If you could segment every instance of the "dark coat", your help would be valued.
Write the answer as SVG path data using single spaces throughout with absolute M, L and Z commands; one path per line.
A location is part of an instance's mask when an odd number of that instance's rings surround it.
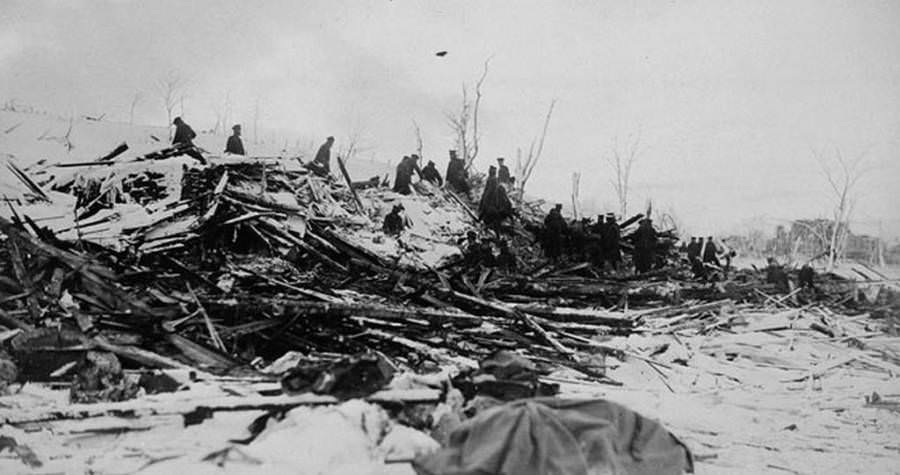
M 514 183 L 510 173 L 509 168 L 505 165 L 499 165 L 497 175 L 498 181 L 503 184 L 509 184 Z
M 498 224 L 503 220 L 512 216 L 512 205 L 504 188 L 500 186 L 496 177 L 489 177 L 480 201 L 478 211 L 479 217 L 485 224 L 492 225 Z
M 398 212 L 394 211 L 385 216 L 383 226 L 383 231 L 385 234 L 395 236 L 400 234 L 403 230 L 405 226 L 403 219 Z
M 657 243 L 657 236 L 656 232 L 651 225 L 645 222 L 634 232 L 634 260 L 635 270 L 640 273 L 646 272 L 650 270 L 654 262 Z
M 433 162 L 430 162 L 422 171 L 422 175 L 423 179 L 428 181 L 438 186 L 443 186 L 443 180 L 439 172 L 435 167 Z
M 717 256 L 718 250 L 714 242 L 710 240 L 707 240 L 705 247 L 703 250 L 702 261 L 705 263 L 717 263 L 718 261 Z
M 233 135 L 228 138 L 225 151 L 227 153 L 235 154 L 240 155 L 245 155 L 245 152 L 242 141 L 240 137 L 236 135 Z
M 176 124 L 176 129 L 173 137 L 172 144 L 182 144 L 193 145 L 192 141 L 196 136 L 196 134 L 190 126 L 183 122 L 179 122 L 181 123 Z
M 411 194 L 412 175 L 414 172 L 418 173 L 421 179 L 421 173 L 415 160 L 411 158 L 407 157 L 400 162 L 396 168 L 396 173 L 394 182 L 393 191 L 402 194 Z
M 330 173 L 330 152 L 331 146 L 328 142 L 324 142 L 319 148 L 313 161 L 321 165 L 321 169 L 322 167 L 326 173 Z
M 468 173 L 465 168 L 465 163 L 463 159 L 459 158 L 451 158 L 445 175 L 447 183 L 452 190 L 463 193 L 468 193 L 471 188 L 468 179 Z

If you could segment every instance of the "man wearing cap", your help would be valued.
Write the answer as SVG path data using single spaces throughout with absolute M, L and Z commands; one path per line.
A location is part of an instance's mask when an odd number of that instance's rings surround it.
M 399 236 L 405 227 L 405 223 L 403 218 L 400 214 L 404 209 L 403 204 L 396 204 L 389 214 L 385 216 L 383 226 L 383 231 L 386 235 L 393 236 Z
M 512 185 L 514 182 L 514 178 L 512 177 L 508 168 L 504 163 L 504 158 L 500 156 L 497 160 L 498 165 L 497 178 L 499 183 L 506 186 Z
M 449 150 L 450 160 L 448 164 L 447 171 L 445 175 L 448 187 L 453 191 L 468 195 L 471 188 L 468 182 L 468 174 L 465 168 L 465 163 L 463 159 L 458 157 L 455 150 Z
M 228 139 L 226 145 L 225 153 L 228 153 L 238 155 L 245 155 L 245 151 L 243 145 L 241 137 L 241 124 L 237 124 L 232 127 L 233 133 Z

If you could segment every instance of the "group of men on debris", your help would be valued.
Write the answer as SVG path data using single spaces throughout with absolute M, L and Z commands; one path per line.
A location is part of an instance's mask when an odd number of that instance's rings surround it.
M 602 270 L 610 269 L 614 271 L 620 270 L 622 260 L 621 245 L 621 230 L 614 213 L 599 214 L 595 223 L 588 217 L 573 221 L 570 225 L 562 215 L 562 205 L 558 204 L 546 215 L 541 235 L 541 242 L 545 255 L 553 261 L 559 261 L 565 253 L 579 260 L 589 261 Z M 633 235 L 633 243 L 634 247 L 633 262 L 636 272 L 641 273 L 648 272 L 657 264 L 656 255 L 658 238 L 650 218 L 640 220 L 639 226 Z

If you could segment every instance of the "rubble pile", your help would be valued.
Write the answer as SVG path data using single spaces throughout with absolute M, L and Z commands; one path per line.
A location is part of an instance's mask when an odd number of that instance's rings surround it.
M 25 427 L 41 421 L 103 418 L 123 410 L 183 416 L 186 425 L 200 424 L 217 413 L 265 409 L 271 418 L 297 407 L 360 399 L 381 405 L 404 425 L 423 431 L 446 447 L 448 434 L 467 419 L 508 401 L 557 394 L 573 388 L 629 388 L 649 384 L 647 375 L 672 392 L 819 380 L 830 371 L 850 367 L 893 377 L 900 372 L 900 353 L 889 344 L 871 344 L 865 339 L 896 333 L 897 300 L 888 285 L 862 294 L 857 283 L 826 275 L 815 290 L 800 289 L 781 295 L 757 271 L 735 271 L 717 281 L 697 282 L 676 247 L 677 233 L 661 232 L 658 268 L 645 274 L 607 273 L 577 256 L 552 264 L 541 258 L 537 236 L 541 216 L 536 206 L 521 202 L 518 222 L 503 235 L 480 229 L 469 200 L 425 182 L 415 183 L 412 195 L 399 195 L 373 184 L 311 174 L 292 160 L 212 157 L 203 165 L 164 150 L 130 162 L 101 161 L 84 164 L 89 171 L 70 178 L 56 175 L 37 184 L 27 174 L 47 176 L 47 172 L 19 171 L 36 189 L 29 204 L 10 205 L 11 219 L 0 218 L 0 343 L 1 387 L 39 380 L 69 390 L 70 407 L 48 402 L 1 411 L 8 426 Z M 517 265 L 503 269 L 471 260 L 462 244 L 471 229 L 488 242 L 509 241 Z M 399 237 L 385 236 L 380 223 L 396 203 L 404 206 L 407 228 Z M 242 456 L 266 458 L 263 441 L 285 436 L 264 421 L 250 435 L 268 434 Z M 359 451 L 384 456 L 382 435 L 363 434 Z M 642 214 L 622 223 L 624 251 L 629 251 L 630 227 Z M 236 445 L 212 457 L 220 465 L 234 459 Z M 782 345 L 789 338 L 789 355 L 769 352 L 764 345 Z M 441 456 L 418 462 L 432 473 Z M 773 376 L 749 365 L 751 361 L 779 374 Z M 280 453 L 274 466 L 291 461 Z M 466 425 L 464 434 L 483 430 Z M 836 360 L 829 349 L 845 353 Z M 146 454 L 145 461 L 165 455 Z

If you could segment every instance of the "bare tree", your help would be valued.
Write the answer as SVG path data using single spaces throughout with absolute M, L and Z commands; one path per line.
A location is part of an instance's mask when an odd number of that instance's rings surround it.
M 228 127 L 228 122 L 232 111 L 232 107 L 230 95 L 230 91 L 226 91 L 220 100 L 213 104 L 212 107 L 216 120 L 215 124 L 213 129 L 214 133 L 227 133 Z
M 454 135 L 456 149 L 465 162 L 466 169 L 470 168 L 472 164 L 478 155 L 481 136 L 479 130 L 479 118 L 480 104 L 483 96 L 482 86 L 488 74 L 490 58 L 484 61 L 483 71 L 475 85 L 474 98 L 470 98 L 467 86 L 463 83 L 461 106 L 458 113 L 447 113 L 446 117 Z
M 572 190 L 571 195 L 572 207 L 574 219 L 579 219 L 580 184 L 581 174 L 580 172 L 573 172 L 572 177 Z
M 516 181 L 518 184 L 518 195 L 520 199 L 524 193 L 524 189 L 532 174 L 534 168 L 541 157 L 547 132 L 556 101 L 555 99 L 551 101 L 548 109 L 540 136 L 533 140 L 529 148 L 527 156 L 523 156 L 521 147 L 517 151 L 516 176 Z
M 641 135 L 640 131 L 631 137 L 624 143 L 620 145 L 618 136 L 614 137 L 611 153 L 607 158 L 613 173 L 614 177 L 611 182 L 616 192 L 617 198 L 619 202 L 619 210 L 620 214 L 623 218 L 627 215 L 628 197 L 630 186 L 630 178 L 632 168 L 640 153 Z
M 162 101 L 167 115 L 167 126 L 171 125 L 176 107 L 180 100 L 183 108 L 183 90 L 186 86 L 186 81 L 177 71 L 171 71 L 166 75 L 158 80 L 156 86 L 156 90 L 159 97 Z
M 416 153 L 420 158 L 420 160 L 424 161 L 424 142 L 422 137 L 421 130 L 417 122 L 413 119 L 412 123 L 416 141 Z
M 134 124 L 134 116 L 135 110 L 138 104 L 143 98 L 143 93 L 137 91 L 133 96 L 130 105 L 129 124 Z
M 813 151 L 833 194 L 834 205 L 832 212 L 832 224 L 828 230 L 827 240 L 828 244 L 827 255 L 827 261 L 828 271 L 833 270 L 836 262 L 843 257 L 847 240 L 850 234 L 849 222 L 854 210 L 856 199 L 856 188 L 865 171 L 862 166 L 866 152 L 859 154 L 856 158 L 849 160 L 845 158 L 840 148 L 835 147 L 833 155 L 830 159 L 822 152 Z

